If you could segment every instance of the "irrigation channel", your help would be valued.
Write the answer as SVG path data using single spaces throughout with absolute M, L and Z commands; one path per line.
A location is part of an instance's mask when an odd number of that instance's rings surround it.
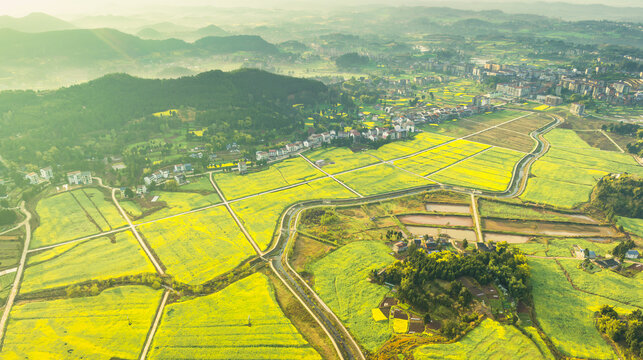
M 360 348 L 347 330 L 336 316 L 308 285 L 290 266 L 288 262 L 288 252 L 295 234 L 300 213 L 305 210 L 320 207 L 349 207 L 394 199 L 430 191 L 446 190 L 498 198 L 509 198 L 521 194 L 526 185 L 530 166 L 548 151 L 549 143 L 541 136 L 563 121 L 561 117 L 552 114 L 554 121 L 529 134 L 536 142 L 534 149 L 517 162 L 513 170 L 513 176 L 507 189 L 501 192 L 480 190 L 448 185 L 434 184 L 360 198 L 350 199 L 333 199 L 304 201 L 296 203 L 285 210 L 280 219 L 278 230 L 279 235 L 271 249 L 264 254 L 263 258 L 270 262 L 273 269 L 287 284 L 304 303 L 309 310 L 331 338 L 341 359 L 366 359 Z

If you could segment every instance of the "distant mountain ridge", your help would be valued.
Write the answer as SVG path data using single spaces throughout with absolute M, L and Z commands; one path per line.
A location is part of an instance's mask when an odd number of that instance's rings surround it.
M 100 61 L 120 59 L 134 59 L 149 56 L 159 56 L 172 53 L 183 52 L 187 55 L 203 55 L 233 53 L 239 51 L 247 51 L 265 53 L 278 53 L 277 47 L 258 36 L 250 36 L 240 35 L 225 37 L 205 37 L 193 43 L 175 39 L 159 40 L 147 40 L 112 29 L 89 29 L 67 30 L 38 33 L 27 33 L 3 28 L 0 32 L 0 60 L 6 63 L 43 62 L 63 62 L 67 64 L 85 64 Z
M 52 16 L 42 13 L 33 13 L 23 17 L 0 16 L 0 29 L 6 28 L 18 31 L 32 33 L 61 30 L 67 30 L 76 28 L 72 24 Z

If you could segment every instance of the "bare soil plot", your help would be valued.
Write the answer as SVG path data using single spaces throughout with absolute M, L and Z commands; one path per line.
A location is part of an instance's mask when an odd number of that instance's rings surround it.
M 510 244 L 521 243 L 525 243 L 531 239 L 531 236 L 519 235 L 510 234 L 490 233 L 485 232 L 483 236 L 484 236 L 485 241 L 502 242 L 506 242 Z
M 452 216 L 430 215 L 402 215 L 404 216 L 399 216 L 399 220 L 404 224 L 419 225 L 432 225 L 455 226 L 464 226 L 473 227 L 473 219 L 469 216 Z
M 604 135 L 599 131 L 576 131 L 577 135 L 586 142 L 593 147 L 598 148 L 602 150 L 613 151 L 619 151 L 613 143 Z
M 590 236 L 605 237 L 614 237 L 619 235 L 612 227 L 583 224 L 556 223 L 550 222 L 530 221 L 526 220 L 516 221 L 489 219 L 484 219 L 482 225 L 485 230 L 493 231 L 510 232 L 525 234 L 576 237 L 586 237 Z
M 470 207 L 467 205 L 454 204 L 438 203 L 429 203 L 425 204 L 426 211 L 431 211 L 447 213 L 453 213 L 470 214 Z
M 512 131 L 498 127 L 499 128 L 490 129 L 467 139 L 469 140 L 487 144 L 511 149 L 523 152 L 531 152 L 535 145 L 535 141 L 528 135 Z

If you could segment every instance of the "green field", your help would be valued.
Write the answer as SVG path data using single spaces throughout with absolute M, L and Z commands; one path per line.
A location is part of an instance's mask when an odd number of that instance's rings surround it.
M 320 359 L 319 355 L 305 340 L 284 314 L 276 301 L 274 293 L 266 277 L 261 274 L 254 274 L 227 287 L 218 293 L 182 302 L 166 305 L 161 324 L 156 334 L 151 348 L 150 359 L 290 359 Z
M 34 232 L 30 247 L 35 248 L 95 234 L 126 225 L 125 220 L 118 214 L 118 210 L 111 202 L 104 200 L 102 192 L 96 189 L 88 188 L 58 194 L 40 200 L 36 208 L 40 224 Z M 78 204 L 80 201 L 85 210 Z
M 306 153 L 305 156 L 314 162 L 318 160 L 326 160 L 326 162 L 334 162 L 334 164 L 327 164 L 322 167 L 323 170 L 331 174 L 335 174 L 344 171 L 375 163 L 379 161 L 375 157 L 371 156 L 364 152 L 359 152 L 355 153 L 347 148 L 342 148 L 330 147 L 328 148 L 320 148 Z
M 577 245 L 584 249 L 585 248 L 595 252 L 597 255 L 604 256 L 608 254 L 610 250 L 616 246 L 616 242 L 608 243 L 595 242 L 580 238 L 540 238 L 524 243 L 510 244 L 519 248 L 526 254 L 531 255 L 555 257 L 572 257 L 574 256 L 571 251 L 573 245 Z
M 135 222 L 139 223 L 162 218 L 196 209 L 220 203 L 222 201 L 212 188 L 212 193 L 205 194 L 200 192 L 189 192 L 179 191 L 175 192 L 157 191 L 152 191 L 151 196 L 159 196 L 158 202 L 165 202 L 166 206 L 141 219 L 139 219 Z
M 594 186 L 600 178 L 611 173 L 625 172 L 643 175 L 643 170 L 630 155 L 596 149 L 591 147 L 572 130 L 560 129 L 555 129 L 544 136 L 551 144 L 551 148 L 544 157 L 533 164 L 531 170 L 532 177 L 530 177 L 526 190 L 521 196 L 522 200 L 567 208 L 573 207 L 588 200 Z
M 262 250 L 267 249 L 271 243 L 273 235 L 282 212 L 289 206 L 299 201 L 315 199 L 328 199 L 351 198 L 356 196 L 333 180 L 328 178 L 312 182 L 282 191 L 261 195 L 257 197 L 242 200 L 231 204 L 233 209 L 241 220 L 252 237 Z
M 322 172 L 318 171 L 303 158 L 297 157 L 272 164 L 265 170 L 249 173 L 245 175 L 240 175 L 236 173 L 220 173 L 214 174 L 214 179 L 226 198 L 230 200 L 294 184 L 324 176 Z
M 15 279 L 15 274 L 17 273 L 13 272 L 15 273 L 11 273 L 0 276 L 0 306 L 3 306 L 8 295 L 13 285 L 13 283 Z
M 567 221 L 571 219 L 570 218 L 551 212 L 535 208 L 493 201 L 489 201 L 484 199 L 479 199 L 479 212 L 482 217 L 488 217 L 514 219 L 533 220 Z
M 181 186 L 178 188 L 182 191 L 190 191 L 206 193 L 211 193 L 215 191 L 210 182 L 208 174 L 202 176 L 196 177 L 192 177 L 188 178 L 189 183 Z
M 371 195 L 378 194 L 415 187 L 433 184 L 433 182 L 417 175 L 412 174 L 388 164 L 379 164 L 374 166 L 339 175 L 336 177 L 341 181 L 356 191 L 363 195 Z
M 615 359 L 616 356 L 611 348 L 600 335 L 593 324 L 593 313 L 599 309 L 601 305 L 608 304 L 624 309 L 622 305 L 605 298 L 584 293 L 573 289 L 554 260 L 529 258 L 529 263 L 532 277 L 533 295 L 536 316 L 543 330 L 561 352 L 569 356 L 597 359 Z M 629 310 L 629 306 L 624 308 Z
M 543 355 L 535 343 L 513 326 L 503 325 L 491 319 L 486 319 L 456 343 L 443 344 L 433 344 L 420 346 L 414 353 L 414 357 L 419 360 L 440 359 L 505 359 L 509 360 L 518 359 L 549 359 L 553 357 Z
M 643 307 L 643 277 L 640 272 L 633 278 L 624 276 L 608 270 L 605 270 L 594 273 L 590 273 L 578 268 L 581 260 L 559 260 L 560 264 L 564 267 L 573 282 L 579 289 L 623 302 L 640 308 Z
M 617 223 L 622 226 L 628 232 L 640 237 L 643 237 L 643 219 L 630 218 L 622 217 L 618 217 Z
M 231 270 L 244 260 L 253 255 L 254 251 L 224 206 L 214 208 L 190 214 L 141 225 L 139 230 L 165 266 L 168 273 L 174 276 L 176 280 L 194 285 L 202 283 L 226 272 Z
M 126 286 L 106 290 L 98 296 L 26 303 L 14 306 L 11 312 L 3 346 L 4 358 L 27 359 L 67 359 L 123 358 L 132 359 L 138 357 L 160 301 L 161 292 L 140 286 Z
M 408 158 L 396 161 L 394 164 L 405 169 L 417 174 L 424 176 L 428 175 L 454 163 L 467 157 L 475 154 L 489 147 L 488 145 L 462 140 L 455 140 L 455 141 L 445 144 L 418 155 Z
M 514 151 L 500 148 L 493 148 L 485 152 L 465 160 L 455 165 L 431 175 L 431 179 L 441 183 L 495 191 L 505 191 L 512 179 L 514 166 L 525 154 Z
M 472 116 L 455 121 L 447 121 L 442 123 L 437 126 L 425 126 L 424 130 L 432 132 L 437 134 L 441 134 L 459 138 L 507 121 L 514 119 L 527 114 L 527 112 L 515 110 L 503 110 L 496 112 Z
M 367 349 L 373 351 L 380 347 L 391 335 L 391 330 L 387 322 L 376 322 L 372 320 L 371 309 L 376 308 L 389 290 L 385 287 L 373 284 L 367 279 L 370 270 L 383 268 L 396 260 L 389 255 L 390 249 L 383 243 L 371 241 L 359 241 L 350 243 L 334 251 L 310 265 L 310 270 L 314 276 L 314 289 L 324 301 L 344 323 L 359 343 Z
M 375 150 L 370 150 L 365 152 L 383 160 L 389 160 L 411 154 L 419 151 L 424 150 L 453 139 L 442 135 L 424 132 L 416 134 L 414 139 L 411 140 L 397 141 L 386 144 Z
M 32 291 L 48 289 L 78 283 L 92 279 L 99 280 L 105 280 L 111 278 L 148 272 L 152 274 L 155 270 L 136 240 L 130 232 L 122 232 L 113 235 L 116 243 L 111 242 L 110 238 L 102 237 L 79 243 L 64 245 L 29 257 L 20 289 L 21 293 L 27 293 Z

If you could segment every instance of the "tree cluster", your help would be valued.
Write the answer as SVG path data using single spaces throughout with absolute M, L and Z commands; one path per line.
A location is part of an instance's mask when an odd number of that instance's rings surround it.
M 634 175 L 626 174 L 622 174 L 618 177 L 612 176 L 606 176 L 600 179 L 593 192 L 591 202 L 594 207 L 604 212 L 608 218 L 612 219 L 616 216 L 621 216 L 633 218 L 643 218 L 643 178 Z
M 623 317 L 619 317 L 618 313 L 610 305 L 604 305 L 595 313 L 596 321 L 596 326 L 600 332 L 606 335 L 611 339 L 622 347 L 634 357 L 643 358 L 643 313 L 638 309 Z

